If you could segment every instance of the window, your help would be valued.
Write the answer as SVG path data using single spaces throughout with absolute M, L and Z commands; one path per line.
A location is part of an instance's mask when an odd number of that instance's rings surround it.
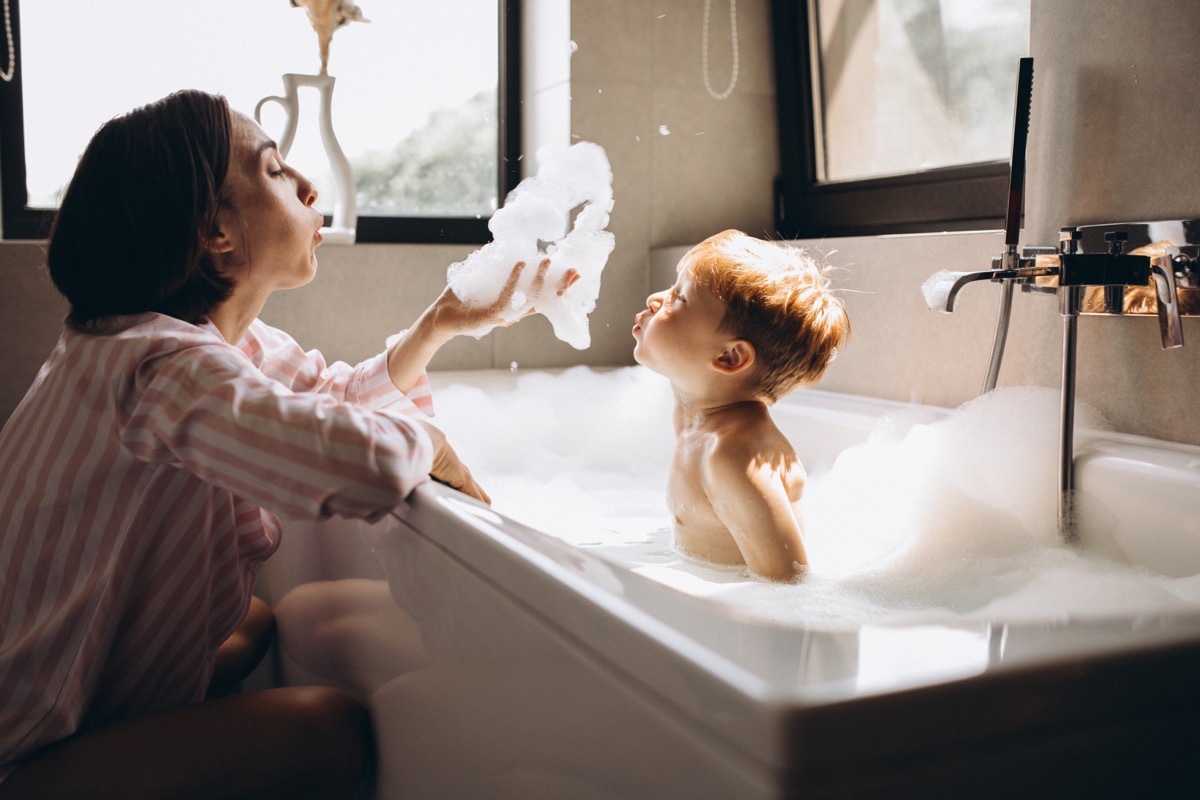
M 791 237 L 855 235 L 1003 227 L 1019 58 L 1028 54 L 1030 0 L 772 0 L 782 169 L 777 189 L 776 222 L 780 235 Z
M 329 47 L 328 72 L 335 77 L 332 126 L 356 176 L 359 242 L 483 243 L 490 238 L 487 219 L 520 178 L 518 0 L 457 0 L 453 3 L 399 3 L 394 0 L 357 0 L 368 23 L 352 21 L 337 30 Z M 293 8 L 288 0 L 210 0 L 200 3 L 124 0 L 118 7 L 92 0 L 7 0 L 15 48 L 13 81 L 0 83 L 0 156 L 4 238 L 44 238 L 78 156 L 97 127 L 111 117 L 181 88 L 199 88 L 225 95 L 234 109 L 252 115 L 260 98 L 283 94 L 282 73 L 316 74 L 320 68 L 318 41 L 304 8 Z M 299 126 L 288 160 L 318 184 L 320 209 L 330 218 L 334 191 L 317 124 L 319 97 L 313 88 L 299 90 Z M 262 126 L 279 138 L 285 116 L 277 103 L 262 105 Z

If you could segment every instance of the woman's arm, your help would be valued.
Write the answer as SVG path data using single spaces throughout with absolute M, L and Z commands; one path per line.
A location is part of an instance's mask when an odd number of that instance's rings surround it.
M 368 410 L 337 400 L 329 394 L 292 392 L 258 372 L 224 346 L 186 348 L 144 363 L 138 368 L 135 395 L 119 426 L 122 445 L 140 460 L 174 464 L 212 484 L 272 511 L 311 519 L 334 514 L 372 519 L 401 504 L 411 491 L 431 476 L 482 499 L 486 499 L 439 431 L 416 417 Z
M 497 299 L 487 306 L 474 307 L 463 304 L 449 287 L 422 313 L 413 326 L 399 335 L 388 350 L 388 370 L 393 383 L 399 391 L 407 393 L 420 382 L 431 359 L 442 346 L 457 336 L 484 328 L 509 324 L 501 314 L 510 307 L 517 285 L 526 266 L 525 262 L 518 262 L 513 268 Z M 550 264 L 549 258 L 540 262 L 529 293 L 531 297 L 541 296 Z M 580 278 L 574 269 L 567 269 L 555 290 L 559 297 Z
M 418 410 L 428 412 L 431 405 L 427 384 L 418 377 L 405 393 L 400 392 L 390 378 L 387 367 L 387 352 L 382 352 L 354 366 L 340 361 L 328 363 L 318 350 L 304 351 L 290 335 L 256 319 L 237 346 L 265 376 L 296 392 L 327 394 L 339 401 L 377 410 L 387 408 L 412 413 Z
M 285 332 L 255 320 L 238 346 L 266 376 L 297 392 L 313 392 L 329 394 L 340 400 L 375 409 L 391 407 L 410 413 L 417 411 L 431 413 L 432 403 L 425 373 L 428 363 L 440 348 L 455 337 L 484 327 L 509 324 L 501 314 L 510 304 L 526 264 L 520 261 L 513 269 L 496 301 L 486 306 L 477 307 L 465 306 L 449 287 L 427 308 L 410 328 L 391 338 L 386 351 L 355 366 L 340 362 L 327 363 L 319 350 L 305 351 Z M 541 292 L 550 263 L 546 258 L 539 266 L 531 291 L 535 297 Z M 567 270 L 555 289 L 560 296 L 580 277 L 574 270 Z

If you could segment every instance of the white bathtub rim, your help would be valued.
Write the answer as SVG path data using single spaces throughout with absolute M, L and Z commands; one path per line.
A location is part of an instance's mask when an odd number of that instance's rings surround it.
M 458 565 L 489 584 L 533 616 L 567 646 L 598 663 L 629 676 L 642 696 L 673 715 L 701 723 L 707 737 L 722 743 L 759 768 L 780 763 L 778 744 L 781 737 L 779 709 L 789 704 L 767 681 L 697 642 L 620 597 L 558 563 L 549 553 L 571 547 L 546 535 L 542 552 L 510 535 L 521 524 L 505 520 L 506 530 L 501 530 L 464 506 L 481 506 L 474 500 L 441 485 L 426 485 L 414 495 L 405 521 L 412 533 L 434 544 Z M 686 665 L 688 686 L 660 681 L 662 663 Z M 429 525 L 430 520 L 450 515 L 471 526 L 472 538 L 457 536 L 446 525 Z M 555 597 L 530 597 L 549 586 Z M 704 698 L 703 709 L 687 702 L 687 697 Z M 722 724 L 712 724 L 712 715 L 721 718 Z M 470 553 L 463 555 L 464 542 Z
M 897 680 L 864 684 L 858 677 L 788 685 L 770 681 L 560 563 L 551 555 L 557 550 L 573 550 L 570 545 L 517 523 L 505 521 L 502 528 L 486 520 L 487 514 L 503 518 L 469 498 L 444 487 L 432 485 L 417 492 L 409 515 L 426 524 L 433 517 L 449 514 L 469 524 L 473 536 L 447 535 L 445 525 L 419 526 L 416 532 L 524 607 L 532 610 L 563 639 L 599 662 L 641 682 L 642 690 L 755 761 L 776 769 L 794 760 L 786 745 L 790 719 L 810 708 L 869 702 L 900 693 L 937 692 L 948 685 L 1050 666 L 1062 667 L 1139 651 L 1179 645 L 1200 640 L 1200 612 L 1170 618 L 1094 620 L 1057 625 L 1013 624 L 1004 628 L 1059 643 L 1059 647 L 989 664 L 944 666 Z M 881 626 L 902 638 L 938 628 L 955 637 L 965 632 L 981 633 L 986 625 Z M 707 599 L 688 596 L 631 572 L 627 577 L 730 617 L 730 609 Z M 851 631 L 798 630 L 788 626 L 778 626 L 793 634 L 843 636 Z M 516 529 L 543 538 L 535 545 L 512 536 Z M 464 506 L 474 506 L 486 513 L 464 512 Z M 530 596 L 548 589 L 554 596 Z M 663 670 L 664 656 L 673 668 Z M 742 624 L 762 623 L 746 617 Z

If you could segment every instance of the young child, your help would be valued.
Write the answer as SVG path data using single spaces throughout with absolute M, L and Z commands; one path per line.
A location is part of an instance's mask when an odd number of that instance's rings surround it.
M 675 397 L 674 421 L 677 443 L 668 480 L 667 502 L 674 519 L 675 547 L 685 555 L 717 564 L 745 565 L 758 576 L 787 581 L 803 574 L 807 565 L 802 528 L 795 507 L 804 487 L 806 474 L 790 443 L 773 424 L 767 406 L 797 386 L 816 383 L 849 334 L 850 323 L 844 306 L 830 289 L 826 271 L 801 250 L 758 240 L 730 229 L 694 246 L 679 262 L 677 282 L 668 290 L 652 294 L 633 324 L 635 360 L 670 379 Z

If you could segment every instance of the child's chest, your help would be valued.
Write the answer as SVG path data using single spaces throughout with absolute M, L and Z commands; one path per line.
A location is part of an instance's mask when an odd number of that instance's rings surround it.
M 703 473 L 707 456 L 706 449 L 706 438 L 701 434 L 689 433 L 680 435 L 673 455 L 667 483 L 667 504 L 676 525 L 685 524 L 690 525 L 715 523 L 716 517 L 705 489 Z

